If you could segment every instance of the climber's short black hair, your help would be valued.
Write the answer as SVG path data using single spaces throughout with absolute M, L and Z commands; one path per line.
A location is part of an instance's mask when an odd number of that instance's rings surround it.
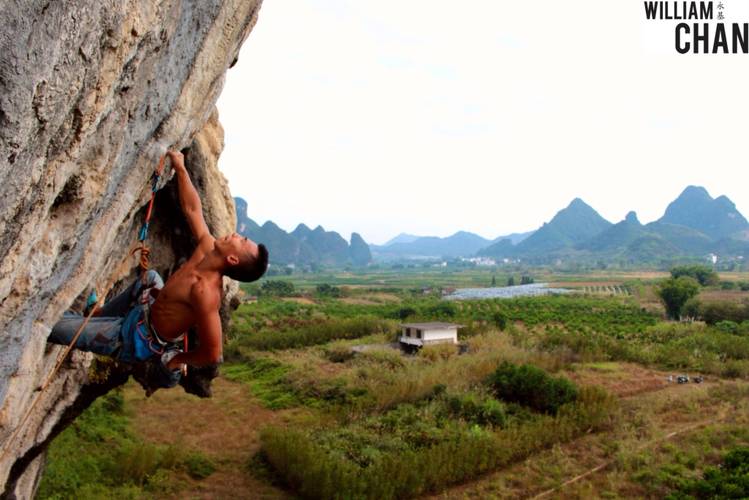
M 241 282 L 251 282 L 260 279 L 266 271 L 268 267 L 268 249 L 262 244 L 258 244 L 258 252 L 256 257 L 251 256 L 248 252 L 241 256 L 239 263 L 226 269 L 224 275 Z

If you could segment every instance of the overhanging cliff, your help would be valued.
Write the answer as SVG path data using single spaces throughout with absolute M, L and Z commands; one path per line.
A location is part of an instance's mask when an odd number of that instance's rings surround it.
M 0 1 L 0 271 L 0 483 L 5 496 L 31 496 L 46 440 L 93 397 L 122 380 L 92 380 L 89 371 L 92 355 L 74 352 L 54 381 L 42 394 L 36 390 L 48 376 L 62 348 L 46 344 L 47 333 L 58 318 L 92 288 L 117 279 L 120 285 L 135 275 L 133 268 L 120 272 L 134 241 L 149 195 L 151 174 L 165 148 L 187 149 L 187 166 L 201 194 L 208 224 L 216 234 L 234 230 L 234 208 L 227 186 L 215 164 L 222 147 L 222 132 L 215 115 L 215 105 L 226 73 L 255 22 L 261 0 Z M 176 196 L 171 184 L 158 194 L 155 220 L 149 236 L 154 267 L 167 275 L 192 249 L 188 231 L 175 209 Z M 40 399 L 26 422 L 24 416 L 35 400 Z

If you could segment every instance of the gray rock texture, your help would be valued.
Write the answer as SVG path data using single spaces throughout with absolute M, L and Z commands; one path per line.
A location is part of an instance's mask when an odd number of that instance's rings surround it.
M 150 175 L 167 147 L 185 149 L 188 168 L 202 194 L 207 221 L 216 234 L 232 231 L 236 224 L 233 204 L 225 181 L 216 168 L 216 159 L 222 148 L 222 132 L 215 115 L 215 103 L 223 84 L 225 72 L 237 58 L 239 48 L 256 22 L 260 0 L 54 0 L 0 0 L 0 445 L 0 489 L 6 497 L 31 498 L 46 442 L 97 396 L 128 377 L 115 371 L 103 381 L 89 370 L 91 355 L 74 352 L 52 384 L 43 392 L 39 391 L 62 348 L 45 344 L 49 330 L 65 310 L 78 304 L 92 287 L 100 290 L 113 281 L 115 292 L 135 276 L 135 260 L 127 261 L 150 196 Z M 167 276 L 192 249 L 192 242 L 178 211 L 173 184 L 168 183 L 158 194 L 155 218 L 149 237 L 153 266 Z M 23 419 L 37 399 L 28 420 Z

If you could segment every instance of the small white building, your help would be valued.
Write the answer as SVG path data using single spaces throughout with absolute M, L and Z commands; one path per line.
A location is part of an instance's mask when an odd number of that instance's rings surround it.
M 402 334 L 400 338 L 400 343 L 407 346 L 422 347 L 430 344 L 449 343 L 458 344 L 457 332 L 463 325 L 441 322 L 428 322 L 426 323 L 405 323 L 400 325 L 402 329 Z

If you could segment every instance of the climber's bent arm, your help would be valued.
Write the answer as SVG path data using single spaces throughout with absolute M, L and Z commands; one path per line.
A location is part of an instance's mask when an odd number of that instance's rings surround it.
M 201 246 L 209 244 L 212 246 L 212 238 L 203 215 L 201 201 L 197 191 L 192 183 L 184 164 L 184 157 L 181 152 L 173 151 L 169 151 L 168 154 L 177 179 L 180 204 L 183 213 L 194 236 Z

